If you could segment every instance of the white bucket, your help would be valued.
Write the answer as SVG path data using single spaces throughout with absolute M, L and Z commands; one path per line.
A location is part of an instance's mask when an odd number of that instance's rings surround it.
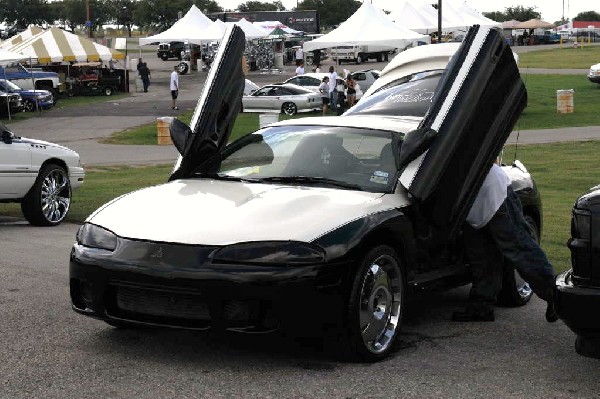
M 265 113 L 263 114 L 259 114 L 259 127 L 262 128 L 270 124 L 275 123 L 279 121 L 279 114 L 275 113 Z
M 557 90 L 557 113 L 574 113 L 574 89 L 569 89 L 567 90 Z

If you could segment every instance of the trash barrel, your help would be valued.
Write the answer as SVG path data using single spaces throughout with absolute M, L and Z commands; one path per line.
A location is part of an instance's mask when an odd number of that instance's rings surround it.
M 279 114 L 275 113 L 262 113 L 264 114 L 259 114 L 259 127 L 262 128 L 272 123 L 278 122 L 279 120 Z
M 567 90 L 557 90 L 557 113 L 574 113 L 574 89 L 569 89 Z
M 160 145 L 168 145 L 172 144 L 172 140 L 171 140 L 169 128 L 171 123 L 175 117 L 158 117 L 157 120 L 157 143 Z

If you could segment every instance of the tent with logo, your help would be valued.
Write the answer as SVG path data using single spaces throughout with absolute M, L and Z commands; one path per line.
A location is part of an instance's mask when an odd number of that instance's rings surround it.
M 279 30 L 285 32 L 282 34 L 290 34 L 288 35 L 301 34 L 303 31 L 298 31 L 278 21 L 258 21 L 253 23 L 253 25 L 261 29 L 271 35 L 274 35 L 273 31 Z
M 385 14 L 370 3 L 365 1 L 355 13 L 331 32 L 316 39 L 304 43 L 304 51 L 350 45 L 369 45 L 388 46 L 391 48 L 403 48 L 412 43 L 418 41 L 429 41 L 427 36 L 405 28 L 391 21 Z
M 146 45 L 158 42 L 181 41 L 186 41 L 190 43 L 199 44 L 206 40 L 203 35 L 205 30 L 209 28 L 214 23 L 200 11 L 196 5 L 192 5 L 191 7 L 185 15 L 168 29 L 158 34 L 151 36 L 139 39 L 139 45 Z
M 21 54 L 26 58 L 34 60 L 36 58 L 38 63 L 43 64 L 54 62 L 67 62 L 76 61 L 80 62 L 93 61 L 101 61 L 108 62 L 112 59 L 124 59 L 124 54 L 100 44 L 82 36 L 76 35 L 56 27 L 52 27 L 20 43 L 9 48 L 10 51 Z
M 44 31 L 42 28 L 34 25 L 30 25 L 27 29 L 12 37 L 0 43 L 0 49 L 7 49 L 24 41 Z

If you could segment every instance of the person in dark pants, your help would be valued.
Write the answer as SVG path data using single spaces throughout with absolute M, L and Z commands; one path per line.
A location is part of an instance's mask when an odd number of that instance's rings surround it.
M 510 180 L 506 174 L 498 165 L 494 164 L 488 174 L 467 217 L 467 225 L 464 229 L 465 255 L 472 269 L 472 285 L 469 305 L 462 311 L 453 312 L 452 319 L 456 321 L 494 321 L 493 305 L 501 287 L 503 257 L 511 261 L 520 275 L 530 286 L 535 294 L 547 302 L 546 318 L 549 323 L 558 320 L 553 304 L 553 295 L 555 283 L 555 273 L 553 268 L 540 246 L 529 233 L 527 224 L 524 218 L 519 198 L 510 186 Z
M 141 80 L 142 78 L 144 92 L 148 92 L 148 88 L 150 84 L 150 71 L 145 62 L 144 62 L 140 68 L 138 69 L 140 74 Z

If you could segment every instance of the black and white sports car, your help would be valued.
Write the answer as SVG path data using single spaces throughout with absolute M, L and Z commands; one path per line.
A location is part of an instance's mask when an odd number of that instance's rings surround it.
M 389 354 L 401 326 L 405 299 L 412 291 L 441 286 L 452 287 L 470 282 L 468 268 L 461 259 L 460 228 L 488 170 L 526 104 L 526 92 L 510 50 L 497 30 L 474 27 L 453 57 L 430 99 L 426 116 L 382 116 L 372 112 L 337 117 L 297 119 L 276 123 L 227 145 L 244 84 L 240 61 L 245 40 L 239 28 L 231 28 L 225 36 L 189 127 L 175 119 L 170 129 L 172 139 L 181 154 L 168 183 L 140 190 L 115 199 L 92 214 L 79 231 L 70 258 L 70 291 L 74 310 L 117 326 L 138 325 L 265 332 L 281 328 L 312 327 L 335 334 L 348 355 L 371 362 Z M 529 175 L 521 164 L 508 168 L 536 233 L 541 225 L 539 196 Z M 514 306 L 525 304 L 532 293 L 508 266 L 501 301 Z M 424 98 L 419 96 L 380 96 L 390 106 Z

